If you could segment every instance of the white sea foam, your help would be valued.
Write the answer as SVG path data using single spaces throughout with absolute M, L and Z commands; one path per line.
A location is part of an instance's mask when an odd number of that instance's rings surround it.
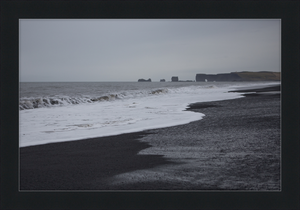
M 26 109 L 20 111 L 20 147 L 75 140 L 121 134 L 157 128 L 179 125 L 202 119 L 204 114 L 187 111 L 184 111 L 190 103 L 231 99 L 242 97 L 240 93 L 228 92 L 233 87 L 218 87 L 214 85 L 194 86 L 159 89 L 148 91 L 131 91 L 120 93 L 118 93 L 118 97 L 112 100 L 99 100 L 95 103 L 80 103 L 76 105 L 71 105 L 74 103 L 66 103 L 62 106 L 43 107 L 35 109 Z

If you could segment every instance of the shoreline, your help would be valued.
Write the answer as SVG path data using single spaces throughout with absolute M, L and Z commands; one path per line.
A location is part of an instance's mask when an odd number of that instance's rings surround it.
M 101 137 L 112 136 L 126 133 L 130 133 L 181 125 L 189 123 L 203 118 L 201 113 L 195 114 L 185 111 L 190 103 L 203 102 L 212 100 L 219 101 L 243 97 L 238 91 L 231 91 L 227 88 L 224 92 L 228 92 L 228 95 L 221 92 L 218 97 L 198 98 L 201 94 L 198 93 L 193 99 L 189 98 L 184 99 L 184 95 L 179 99 L 187 102 L 173 108 L 169 113 L 168 106 L 172 107 L 173 103 L 167 105 L 163 104 L 159 106 L 152 106 L 140 100 L 140 104 L 133 100 L 127 104 L 122 104 L 122 110 L 120 113 L 120 105 L 119 101 L 115 104 L 116 110 L 115 116 L 120 116 L 111 118 L 109 112 L 104 112 L 99 115 L 99 109 L 110 110 L 111 106 L 100 103 L 100 107 L 96 104 L 89 108 L 88 106 L 84 104 L 72 107 L 61 107 L 57 110 L 46 109 L 40 110 L 29 110 L 24 113 L 20 112 L 20 135 L 19 147 L 24 147 L 69 141 L 82 140 Z M 124 120 L 124 125 L 118 126 L 117 129 L 106 125 L 120 124 Z M 163 114 L 167 113 L 166 118 L 160 118 L 161 115 L 155 115 L 157 112 Z M 267 87 L 271 85 L 259 85 L 253 87 Z M 184 116 L 176 117 L 177 111 Z M 58 123 L 56 120 L 61 118 L 65 119 Z M 86 127 L 86 132 L 79 130 Z M 124 108 L 130 108 L 127 113 Z M 89 109 L 96 111 L 89 113 Z M 130 123 L 130 120 L 137 122 L 135 123 Z M 144 106 L 144 110 L 138 109 Z M 141 110 L 134 112 L 133 110 Z M 143 117 L 139 117 L 140 113 Z M 248 89 L 254 86 L 249 86 Z M 154 115 L 149 114 L 153 112 Z M 178 107 L 179 109 L 175 111 Z
M 187 148 L 192 146 L 199 148 L 211 147 L 215 144 L 205 145 L 198 140 L 205 139 L 210 139 L 223 145 L 222 141 L 215 136 L 211 137 L 211 133 L 204 130 L 199 133 L 198 129 L 204 127 L 208 129 L 218 129 L 222 132 L 236 127 L 233 122 L 225 128 L 216 125 L 217 120 L 222 118 L 223 109 L 227 110 L 239 107 L 239 103 L 247 104 L 251 103 L 256 104 L 263 100 L 269 103 L 278 99 L 278 94 L 264 95 L 264 92 L 274 91 L 278 86 L 267 90 L 253 89 L 242 98 L 221 101 L 194 103 L 190 105 L 187 111 L 203 112 L 206 116 L 201 120 L 182 125 L 170 127 L 105 137 L 24 147 L 20 148 L 21 183 L 20 190 L 157 190 L 161 189 L 188 190 L 213 190 L 256 189 L 244 184 L 233 186 L 234 179 L 221 184 L 214 182 L 221 182 L 219 178 L 208 185 L 201 181 L 188 183 L 177 180 L 171 180 L 172 174 L 167 174 L 176 172 L 178 177 L 188 177 L 182 171 L 191 169 L 188 167 L 182 170 L 185 163 L 181 162 L 182 158 L 176 152 L 170 153 L 169 148 L 176 148 L 173 144 L 187 144 L 179 148 Z M 274 163 L 271 170 L 274 175 L 272 183 L 266 186 L 257 187 L 257 189 L 275 190 L 280 188 L 279 183 L 278 158 L 278 138 L 276 143 L 267 141 L 277 151 L 276 155 L 267 154 Z M 206 154 L 210 156 L 222 157 L 228 162 L 237 161 L 237 159 L 225 156 L 231 153 L 224 147 Z M 260 151 L 263 147 L 253 149 L 251 145 L 252 152 L 243 156 L 245 162 L 233 164 L 237 171 L 241 170 L 243 175 L 245 170 L 252 174 L 247 168 L 239 169 L 240 165 L 250 164 L 251 169 L 253 160 L 246 159 L 256 151 Z M 209 169 L 201 163 L 197 174 L 203 174 L 204 180 L 210 172 L 216 176 L 220 173 L 220 169 L 214 168 Z M 269 123 L 270 117 L 257 115 L 262 122 Z M 198 139 L 193 145 L 189 142 L 182 143 L 182 139 Z M 258 127 L 247 122 L 245 126 L 241 125 L 243 132 L 247 132 L 247 126 Z M 149 171 L 155 171 L 156 175 L 165 179 L 154 179 Z M 266 160 L 254 156 L 256 163 Z M 161 168 L 168 168 L 169 172 L 161 172 Z M 238 139 L 239 133 L 230 140 Z M 229 177 L 234 176 L 231 172 L 227 171 Z M 157 150 L 159 144 L 163 151 Z M 190 159 L 205 160 L 198 157 Z M 186 152 L 185 155 L 189 156 L 192 152 Z M 218 164 L 215 160 L 210 164 Z M 191 162 L 190 166 L 194 166 L 195 162 Z M 252 178 L 257 181 L 259 176 Z M 212 118 L 211 124 L 206 125 Z M 195 175 L 194 171 L 188 175 Z M 191 133 L 183 135 L 187 131 Z M 188 157 L 184 161 L 189 162 Z M 205 168 L 205 174 L 201 168 Z M 239 92 L 246 92 L 244 89 Z M 142 174 L 145 178 L 140 178 Z M 248 112 L 245 110 L 240 113 Z M 254 97 L 253 92 L 256 92 Z

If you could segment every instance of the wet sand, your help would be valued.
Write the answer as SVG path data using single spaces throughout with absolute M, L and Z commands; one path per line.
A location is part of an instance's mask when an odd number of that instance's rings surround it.
M 95 189 L 96 184 L 101 189 L 109 189 L 106 179 L 117 174 L 123 173 L 140 169 L 149 168 L 159 165 L 167 164 L 169 162 L 160 155 L 137 155 L 138 152 L 151 146 L 146 143 L 136 140 L 146 135 L 145 131 L 134 133 L 76 141 L 70 142 L 56 143 L 20 148 L 20 190 L 82 190 Z
M 203 112 L 206 116 L 201 120 L 182 125 L 127 134 L 76 141 L 42 145 L 20 148 L 20 190 L 27 190 L 264 190 L 280 190 L 280 93 L 269 94 L 263 93 L 281 90 L 276 86 L 263 90 L 259 89 L 248 91 L 242 90 L 246 97 L 229 100 L 191 104 L 187 111 Z

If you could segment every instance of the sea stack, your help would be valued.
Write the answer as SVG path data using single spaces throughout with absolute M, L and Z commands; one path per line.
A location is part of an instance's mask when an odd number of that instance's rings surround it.
M 150 77 L 148 80 L 143 79 L 139 79 L 138 82 L 151 82 L 151 81 Z
M 178 76 L 173 76 L 171 79 L 172 82 L 178 82 L 179 80 Z

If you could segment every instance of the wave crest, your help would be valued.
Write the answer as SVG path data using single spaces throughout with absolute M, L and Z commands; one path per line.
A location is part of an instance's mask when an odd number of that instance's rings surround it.
M 67 105 L 71 105 L 87 103 L 110 101 L 121 99 L 140 97 L 145 97 L 151 95 L 163 94 L 168 93 L 168 89 L 153 89 L 155 90 L 137 91 L 130 91 L 113 94 L 101 95 L 103 96 L 95 97 L 70 97 L 66 96 L 62 97 L 56 96 L 58 97 L 46 97 L 28 98 L 24 97 L 20 99 L 19 104 L 19 110 L 31 109 L 47 107 L 51 107 Z

